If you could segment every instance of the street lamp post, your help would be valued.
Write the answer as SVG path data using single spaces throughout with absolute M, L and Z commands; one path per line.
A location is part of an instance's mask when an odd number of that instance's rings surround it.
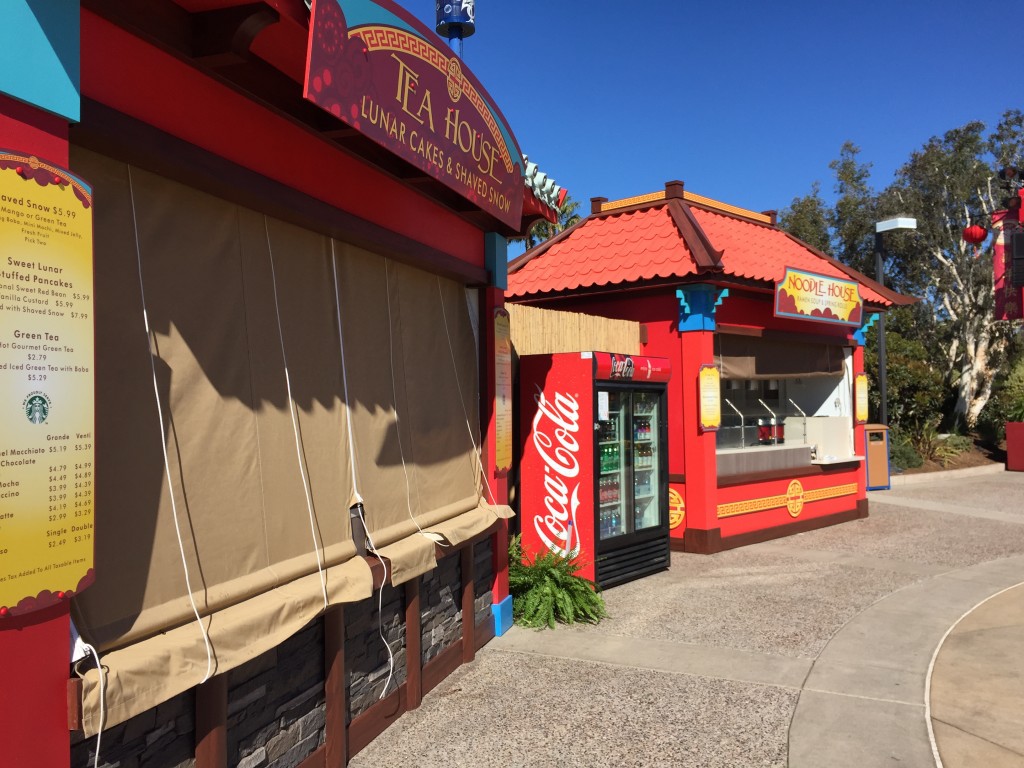
M 875 275 L 877 282 L 883 286 L 885 285 L 883 232 L 894 230 L 916 230 L 917 223 L 915 218 L 899 217 L 877 222 L 875 226 Z M 878 339 L 879 369 L 878 380 L 880 400 L 879 413 L 879 423 L 888 426 L 887 391 L 886 343 L 885 332 L 885 312 L 879 315 L 878 326 Z

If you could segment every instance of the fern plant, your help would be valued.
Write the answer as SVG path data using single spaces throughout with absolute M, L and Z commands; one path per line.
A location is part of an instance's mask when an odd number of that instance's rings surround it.
M 509 543 L 509 585 L 513 600 L 513 616 L 515 623 L 528 628 L 555 628 L 556 623 L 596 623 L 607 616 L 606 605 L 595 582 L 578 575 L 584 564 L 577 558 L 567 558 L 546 550 L 531 558 L 523 556 L 521 538 L 518 534 Z

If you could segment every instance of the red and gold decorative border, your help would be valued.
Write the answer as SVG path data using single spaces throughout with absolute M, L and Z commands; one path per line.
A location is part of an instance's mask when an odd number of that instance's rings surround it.
M 91 189 L 83 184 L 79 179 L 64 169 L 41 160 L 35 156 L 29 156 L 0 150 L 0 167 L 7 168 L 9 163 L 25 162 L 33 173 L 40 171 L 50 175 L 50 178 L 65 184 L 70 184 L 86 209 L 92 206 L 92 196 Z
M 359 27 L 349 33 L 350 38 L 358 36 L 362 39 L 369 51 L 391 51 L 404 53 L 414 57 L 433 67 L 447 78 L 460 77 L 462 82 L 453 88 L 449 82 L 449 92 L 455 102 L 459 99 L 452 91 L 465 95 L 487 125 L 496 146 L 500 148 L 506 171 L 512 174 L 513 162 L 506 142 L 502 136 L 492 113 L 475 87 L 461 72 L 461 67 L 451 67 L 449 58 L 422 38 L 416 35 L 394 27 L 379 25 L 368 25 Z
M 720 519 L 785 507 L 792 517 L 798 517 L 806 503 L 857 494 L 858 485 L 854 483 L 805 491 L 798 480 L 793 480 L 785 493 L 767 497 L 720 504 L 717 509 L 717 518 Z

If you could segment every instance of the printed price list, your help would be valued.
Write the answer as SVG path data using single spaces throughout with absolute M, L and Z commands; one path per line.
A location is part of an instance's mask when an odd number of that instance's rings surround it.
M 0 151 L 0 616 L 33 610 L 47 600 L 79 589 L 93 562 L 94 461 L 93 288 L 91 192 L 85 184 L 62 169 Z

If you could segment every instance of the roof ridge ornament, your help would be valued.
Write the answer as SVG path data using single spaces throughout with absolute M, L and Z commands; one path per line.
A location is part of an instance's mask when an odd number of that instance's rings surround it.
M 569 191 L 559 185 L 544 172 L 540 172 L 536 163 L 530 161 L 527 155 L 523 154 L 524 171 L 523 176 L 525 185 L 540 201 L 556 211 L 561 207 Z

